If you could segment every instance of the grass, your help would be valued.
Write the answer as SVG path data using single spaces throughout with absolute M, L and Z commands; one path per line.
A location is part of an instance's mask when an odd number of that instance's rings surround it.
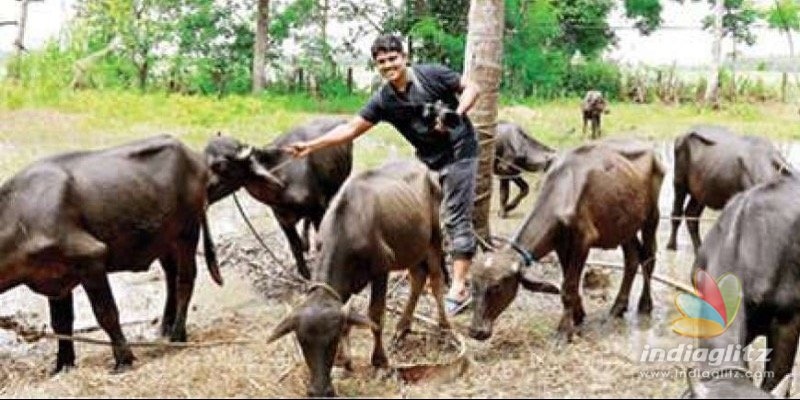
M 229 96 L 221 99 L 160 93 L 143 94 L 119 91 L 60 91 L 46 97 L 21 87 L 6 84 L 0 87 L 0 149 L 6 150 L 0 161 L 0 178 L 7 177 L 38 158 L 58 152 L 107 147 L 135 139 L 163 133 L 175 135 L 197 150 L 201 150 L 206 140 L 219 131 L 250 143 L 263 145 L 291 127 L 322 114 L 337 114 L 346 118 L 356 113 L 367 98 L 364 94 L 331 101 L 320 101 L 300 95 Z M 693 124 L 700 123 L 724 124 L 740 132 L 762 135 L 781 140 L 799 140 L 797 106 L 779 103 L 729 104 L 718 112 L 690 104 L 676 106 L 657 104 L 611 104 L 611 113 L 604 117 L 603 130 L 611 135 L 622 134 L 657 140 L 674 137 Z M 520 124 L 538 139 L 554 147 L 563 148 L 576 145 L 582 141 L 578 99 L 502 106 L 500 117 Z M 356 166 L 360 168 L 374 166 L 393 156 L 410 156 L 414 151 L 388 124 L 381 124 L 369 134 L 360 139 L 355 151 Z

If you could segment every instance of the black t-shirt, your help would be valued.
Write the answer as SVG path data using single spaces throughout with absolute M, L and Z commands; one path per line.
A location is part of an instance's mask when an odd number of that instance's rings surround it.
M 389 82 L 384 83 L 358 114 L 366 120 L 374 124 L 385 121 L 393 125 L 416 149 L 418 158 L 433 169 L 438 169 L 457 160 L 476 157 L 478 153 L 478 144 L 473 126 L 466 116 L 462 118 L 460 123 L 446 133 L 435 131 L 431 120 L 426 121 L 423 117 L 423 107 L 425 103 L 435 103 L 438 99 L 454 111 L 458 105 L 457 95 L 461 76 L 443 65 L 415 65 L 412 72 L 409 66 L 409 85 L 405 93 L 399 94 Z

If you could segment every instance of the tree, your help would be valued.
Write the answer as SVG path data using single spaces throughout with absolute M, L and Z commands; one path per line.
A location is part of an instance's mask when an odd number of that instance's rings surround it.
M 796 70 L 794 60 L 794 47 L 792 37 L 792 31 L 796 32 L 800 31 L 800 3 L 796 0 L 775 0 L 774 6 L 766 11 L 766 19 L 770 27 L 783 31 L 787 38 L 787 42 L 789 51 L 790 62 L 792 66 L 792 72 L 795 73 L 795 81 L 797 82 Z
M 494 141 L 497 122 L 499 89 L 502 73 L 503 34 L 504 26 L 504 0 L 472 0 L 469 8 L 467 41 L 464 70 L 467 77 L 478 84 L 481 90 L 480 96 L 470 115 L 477 130 L 480 146 L 480 156 L 476 186 L 475 215 L 475 228 L 478 235 L 488 239 L 491 231 L 489 220 L 492 186 L 492 163 L 494 155 Z
M 712 52 L 712 62 L 710 66 L 707 81 L 706 91 L 704 96 L 704 100 L 707 105 L 711 105 L 715 107 L 719 106 L 719 73 L 721 62 L 721 44 L 724 33 L 723 27 L 724 5 L 724 0 L 716 0 L 714 7 L 714 14 Z
M 269 0 L 258 0 L 256 15 L 256 31 L 255 36 L 252 77 L 252 91 L 256 94 L 262 92 L 266 85 L 266 80 L 265 71 L 269 37 L 268 33 L 269 21 Z

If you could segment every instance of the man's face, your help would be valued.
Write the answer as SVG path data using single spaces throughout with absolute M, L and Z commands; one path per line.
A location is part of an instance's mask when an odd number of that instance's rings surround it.
M 401 52 L 393 51 L 391 52 L 380 52 L 376 55 L 374 60 L 382 77 L 388 81 L 394 81 L 402 75 L 406 65 L 406 56 Z

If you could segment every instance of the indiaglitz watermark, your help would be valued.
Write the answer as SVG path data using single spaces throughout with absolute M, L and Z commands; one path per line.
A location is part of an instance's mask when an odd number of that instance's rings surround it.
M 726 365 L 757 362 L 765 362 L 769 361 L 772 349 L 766 348 L 757 349 L 750 346 L 743 347 L 739 344 L 730 344 L 721 348 L 714 348 L 696 347 L 690 344 L 680 344 L 674 347 L 666 348 L 653 347 L 649 345 L 645 345 L 639 360 L 640 362 L 655 363 L 666 363 L 681 362 L 686 363 L 693 362 L 704 363 L 712 367 L 717 367 L 724 364 Z
M 743 373 L 745 377 L 754 381 L 763 381 L 764 378 L 769 378 L 774 377 L 774 371 L 756 371 L 732 369 L 724 369 L 726 368 L 706 370 L 704 369 L 690 368 L 692 369 L 647 369 L 639 371 L 639 377 L 646 379 L 679 379 L 683 380 L 689 378 L 693 380 L 709 380 L 724 379 L 740 377 Z

